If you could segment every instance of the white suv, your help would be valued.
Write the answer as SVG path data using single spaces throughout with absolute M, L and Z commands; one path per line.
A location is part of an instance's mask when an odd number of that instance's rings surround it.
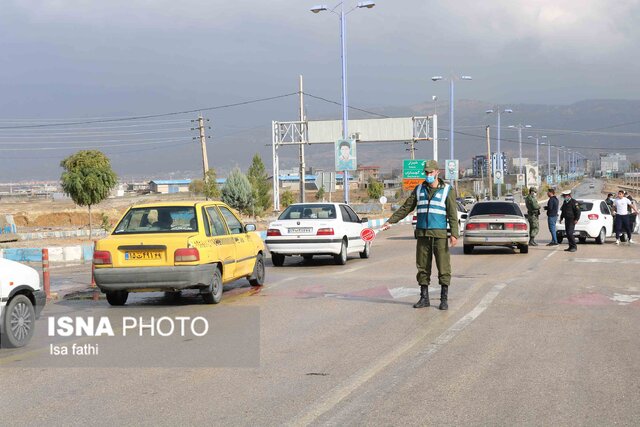
M 21 347 L 27 344 L 33 335 L 36 320 L 39 316 L 46 302 L 46 297 L 41 285 L 39 273 L 31 267 L 9 260 L 0 258 L 0 347 Z
M 575 227 L 574 236 L 578 237 L 579 243 L 585 243 L 587 238 L 595 238 L 596 243 L 601 244 L 605 243 L 606 238 L 612 236 L 614 232 L 613 223 L 613 216 L 607 204 L 603 201 L 599 199 L 582 199 L 576 200 L 579 205 L 581 212 L 580 218 Z M 566 234 L 564 221 L 556 224 L 557 241 L 561 243 Z

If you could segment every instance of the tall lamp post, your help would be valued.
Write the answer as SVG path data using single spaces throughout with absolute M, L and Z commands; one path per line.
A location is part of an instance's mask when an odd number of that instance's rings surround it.
M 536 135 L 535 137 L 531 136 L 526 137 L 529 139 L 535 139 L 536 141 L 536 164 L 538 167 L 540 166 L 539 161 L 539 137 Z
M 504 171 L 503 158 L 501 150 L 501 113 L 513 113 L 513 109 L 501 109 L 499 106 L 494 109 L 485 110 L 487 114 L 497 113 L 497 148 L 496 167 L 496 171 L 500 171 L 500 172 L 504 180 Z M 497 195 L 499 199 L 501 196 L 501 184 L 498 184 L 497 189 Z
M 520 124 L 516 125 L 511 125 L 507 126 L 510 128 L 517 129 L 518 130 L 519 148 L 519 174 L 523 174 L 522 149 L 522 130 L 526 128 L 530 128 L 533 126 L 529 125 L 525 125 Z
M 551 175 L 551 146 L 550 141 L 546 135 L 544 135 L 539 138 L 543 139 L 547 139 L 547 142 L 543 142 L 540 144 L 545 145 L 547 145 L 548 150 L 548 156 L 547 171 L 547 175 Z
M 324 5 L 318 5 L 311 8 L 311 12 L 316 13 L 325 11 L 329 11 L 339 16 L 340 22 L 341 46 L 342 83 L 342 96 L 343 118 L 343 139 L 349 139 L 348 126 L 348 109 L 347 86 L 347 74 L 346 39 L 346 15 L 359 8 L 373 8 L 376 2 L 370 1 L 364 1 L 358 2 L 356 6 L 345 12 L 344 1 L 342 1 L 331 9 Z M 345 203 L 349 203 L 349 183 L 348 172 L 346 169 L 343 173 L 343 182 Z M 334 10 L 340 5 L 340 13 Z
M 450 85 L 450 110 L 449 114 L 450 122 L 450 159 L 455 159 L 454 152 L 454 94 L 455 80 L 472 80 L 472 77 L 467 75 L 463 75 L 459 77 L 453 75 L 448 78 Z M 436 82 L 440 80 L 445 80 L 444 76 L 433 76 L 432 81 Z

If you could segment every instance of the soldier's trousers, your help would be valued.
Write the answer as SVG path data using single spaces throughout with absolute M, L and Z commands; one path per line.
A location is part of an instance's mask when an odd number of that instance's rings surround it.
M 530 227 L 530 238 L 533 238 L 538 234 L 539 230 L 539 217 L 536 215 L 530 215 L 528 216 L 528 220 Z
M 432 268 L 432 262 L 435 257 L 436 266 L 438 270 L 438 276 L 439 284 L 449 286 L 451 279 L 451 272 L 450 255 L 447 238 L 422 237 L 420 235 L 417 239 L 416 254 L 416 265 L 418 272 L 416 277 L 419 285 L 429 285 Z

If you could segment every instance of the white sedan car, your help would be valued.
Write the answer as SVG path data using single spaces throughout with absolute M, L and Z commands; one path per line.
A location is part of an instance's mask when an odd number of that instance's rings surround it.
M 39 274 L 36 270 L 28 266 L 6 259 L 0 258 L 0 347 L 22 347 L 29 342 L 34 332 L 35 322 L 46 302 L 46 298 L 41 286 Z
M 613 220 L 613 216 L 608 206 L 604 201 L 597 199 L 582 199 L 576 200 L 579 205 L 581 212 L 580 218 L 575 227 L 574 236 L 578 237 L 579 243 L 585 243 L 588 238 L 594 238 L 597 244 L 601 244 L 605 243 L 606 238 L 612 236 L 614 232 Z M 557 240 L 560 244 L 566 235 L 565 223 L 557 223 L 556 228 Z
M 361 258 L 370 258 L 370 243 L 363 241 L 360 235 L 361 231 L 367 227 L 368 220 L 364 218 L 360 219 L 350 206 L 340 203 L 299 203 L 291 205 L 273 222 L 269 226 L 265 243 L 270 252 L 273 265 L 278 267 L 283 265 L 286 256 L 301 255 L 306 260 L 311 260 L 314 255 L 333 255 L 336 264 L 342 265 L 346 263 L 348 254 L 358 253 Z

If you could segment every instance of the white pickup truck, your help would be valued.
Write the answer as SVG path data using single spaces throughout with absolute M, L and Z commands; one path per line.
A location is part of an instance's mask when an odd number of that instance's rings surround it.
M 46 303 L 46 297 L 42 288 L 39 274 L 35 269 L 17 262 L 0 258 L 0 347 L 22 347 L 29 342 L 34 333 L 35 323 Z

